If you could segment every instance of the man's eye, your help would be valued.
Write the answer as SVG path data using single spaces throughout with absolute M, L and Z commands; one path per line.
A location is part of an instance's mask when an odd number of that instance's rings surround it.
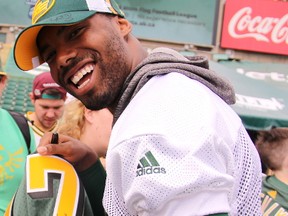
M 70 38 L 68 39 L 73 39 L 74 38 L 78 36 L 76 35 L 80 35 L 79 34 L 83 28 L 81 27 L 82 28 L 78 28 L 72 31 L 70 35 Z

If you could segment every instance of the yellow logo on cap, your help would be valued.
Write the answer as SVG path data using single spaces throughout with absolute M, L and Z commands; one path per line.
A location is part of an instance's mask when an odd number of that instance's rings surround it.
M 34 24 L 44 15 L 50 10 L 55 3 L 55 0 L 38 0 L 35 5 L 34 10 L 32 16 L 32 24 Z

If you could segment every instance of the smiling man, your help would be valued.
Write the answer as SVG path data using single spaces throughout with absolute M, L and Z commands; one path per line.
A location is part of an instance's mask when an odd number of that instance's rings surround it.
M 56 126 L 58 121 L 63 114 L 64 109 L 64 105 L 67 95 L 66 90 L 60 86 L 55 82 L 51 76 L 50 72 L 43 72 L 35 77 L 33 81 L 33 87 L 32 91 L 29 95 L 32 103 L 34 107 L 34 112 L 30 111 L 26 113 L 25 117 L 27 118 L 29 125 L 33 130 L 35 137 L 36 145 L 38 145 L 41 138 L 45 132 L 49 132 L 53 131 Z
M 84 103 L 87 108 L 96 110 L 107 107 L 114 115 L 114 123 L 107 153 L 107 176 L 103 204 L 108 215 L 151 215 L 155 216 L 174 215 L 260 215 L 261 168 L 259 156 L 240 119 L 229 105 L 235 102 L 234 90 L 229 83 L 209 69 L 207 59 L 200 56 L 190 58 L 182 56 L 176 51 L 166 48 L 157 48 L 148 54 L 137 39 L 132 33 L 132 25 L 113 0 L 60 0 L 46 1 L 38 0 L 33 15 L 33 24 L 20 33 L 15 45 L 14 55 L 17 65 L 24 70 L 28 70 L 44 62 L 48 63 L 55 81 Z M 94 165 L 100 160 L 95 153 L 85 145 L 66 136 L 59 134 L 59 145 L 51 145 L 51 133 L 47 133 L 41 140 L 37 152 L 42 155 L 58 154 L 73 164 L 77 171 L 86 172 L 85 176 L 81 175 L 92 206 L 96 206 L 94 197 L 98 195 L 96 190 L 99 180 L 94 176 L 100 168 Z

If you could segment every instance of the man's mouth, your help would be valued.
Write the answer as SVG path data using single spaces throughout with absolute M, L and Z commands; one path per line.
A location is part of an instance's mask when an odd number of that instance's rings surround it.
M 88 64 L 86 65 L 76 73 L 75 72 L 74 76 L 70 79 L 73 84 L 79 89 L 83 88 L 90 80 L 86 75 L 90 73 L 94 70 L 94 65 L 92 64 Z

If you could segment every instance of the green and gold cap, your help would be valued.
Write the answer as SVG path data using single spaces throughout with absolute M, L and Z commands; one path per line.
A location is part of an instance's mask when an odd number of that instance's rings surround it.
M 32 25 L 24 29 L 19 35 L 16 40 L 14 48 L 14 59 L 16 64 L 20 69 L 25 71 L 30 70 L 44 63 L 43 59 L 40 57 L 36 43 L 37 36 L 39 32 L 43 26 L 62 25 L 69 25 L 77 23 L 90 17 L 96 13 L 105 13 L 114 14 L 123 17 L 125 16 L 123 12 L 119 7 L 117 3 L 113 0 L 38 0 L 35 5 L 34 10 L 32 16 Z

